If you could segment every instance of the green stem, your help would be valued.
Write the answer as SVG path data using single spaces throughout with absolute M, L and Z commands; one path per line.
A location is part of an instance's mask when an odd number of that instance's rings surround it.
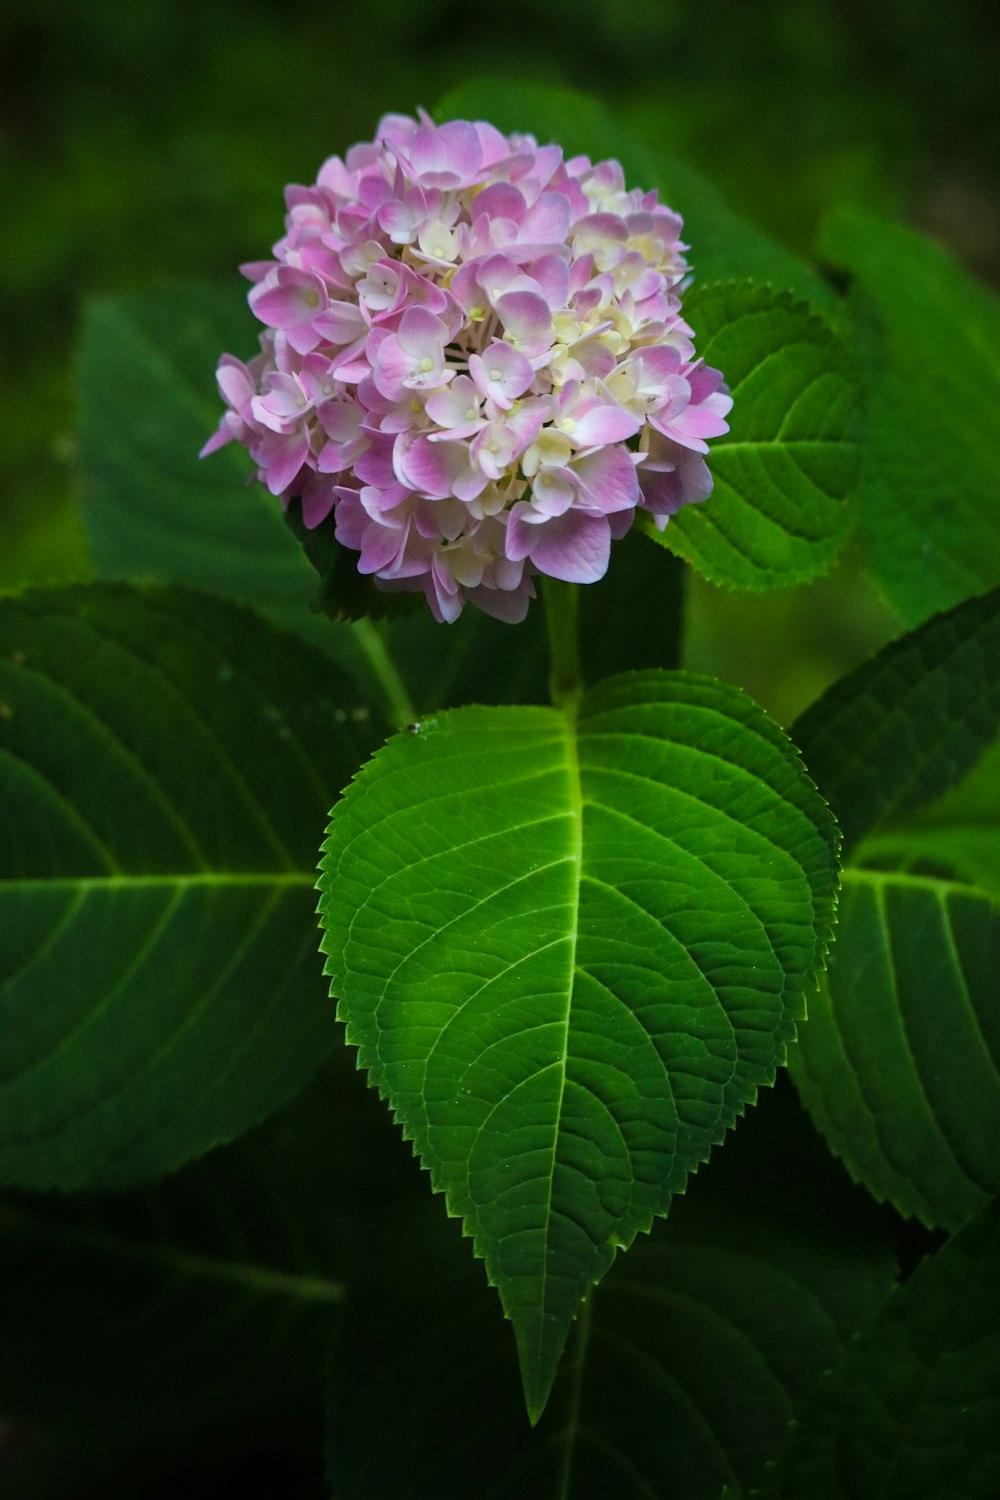
M 366 617 L 352 623 L 352 628 L 359 645 L 366 656 L 383 691 L 387 705 L 395 727 L 400 728 L 416 720 L 416 711 L 405 684 L 388 650 L 382 634 L 374 622 Z
M 543 584 L 550 653 L 549 691 L 553 704 L 560 707 L 573 705 L 584 689 L 579 657 L 577 625 L 578 619 L 578 586 L 547 577 Z

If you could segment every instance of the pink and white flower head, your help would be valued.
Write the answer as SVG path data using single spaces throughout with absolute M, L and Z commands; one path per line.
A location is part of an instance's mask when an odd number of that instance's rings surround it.
M 720 374 L 695 359 L 691 330 L 682 318 L 679 290 L 687 271 L 679 217 L 651 192 L 626 188 L 619 163 L 564 158 L 561 150 L 480 122 L 452 121 L 438 126 L 422 111 L 418 119 L 386 115 L 373 140 L 325 162 L 314 186 L 287 188 L 286 233 L 274 248 L 275 259 L 243 267 L 253 285 L 248 302 L 263 325 L 261 352 L 248 365 L 224 354 L 217 380 L 228 409 L 203 454 L 235 439 L 249 450 L 261 480 L 286 506 L 299 501 L 307 529 L 327 524 L 381 589 L 423 591 L 437 620 L 454 621 L 467 601 L 510 623 L 524 618 L 538 574 L 583 584 L 602 577 L 611 547 L 644 508 L 661 530 L 675 510 L 710 494 L 706 439 L 725 433 L 731 400 Z

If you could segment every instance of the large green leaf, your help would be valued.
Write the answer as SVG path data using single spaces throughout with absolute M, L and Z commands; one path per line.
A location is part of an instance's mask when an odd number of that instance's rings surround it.
M 472 80 L 449 92 L 433 111 L 438 121 L 454 118 L 486 119 L 506 132 L 532 132 L 541 140 L 560 143 L 567 156 L 585 152 L 594 160 L 612 157 L 622 162 L 629 187 L 655 188 L 685 220 L 685 239 L 692 245 L 691 258 L 700 279 L 710 280 L 748 277 L 805 298 L 817 308 L 833 308 L 838 300 L 831 286 L 810 264 L 768 237 L 765 233 L 727 207 L 719 191 L 687 163 L 656 148 L 621 123 L 598 99 L 568 89 L 496 78 Z
M 856 321 L 858 349 L 871 395 L 863 475 L 857 498 L 861 539 L 870 573 L 900 617 L 910 625 L 1000 582 L 1000 425 L 995 418 L 1000 401 L 1000 300 L 966 274 L 940 247 L 901 226 L 887 223 L 860 209 L 840 208 L 826 220 L 819 240 L 824 259 L 857 277 Z M 881 328 L 881 337 L 872 332 L 873 313 Z
M 1000 1449 L 996 1443 L 1000 1417 L 1000 1205 L 995 1201 L 922 1265 L 887 1304 L 875 1327 L 855 1345 L 830 1380 L 820 1387 L 777 1474 L 772 1494 L 787 1500 L 951 1500 L 993 1500 L 1000 1491 Z
M 644 1237 L 591 1295 L 545 1414 L 533 1433 L 524 1421 L 514 1361 L 495 1305 L 451 1226 L 439 1215 L 401 1215 L 384 1222 L 342 1324 L 329 1403 L 331 1479 L 336 1500 L 426 1500 L 473 1495 L 480 1500 L 639 1500 L 675 1495 L 688 1500 L 718 1500 L 725 1482 L 733 1495 L 754 1494 L 825 1373 L 840 1364 L 853 1336 L 871 1326 L 891 1286 L 894 1267 L 886 1227 L 872 1204 L 849 1185 L 785 1090 L 769 1092 L 648 1239 Z
M 352 1040 L 455 1215 L 462 1215 L 516 1329 L 529 1410 L 536 1416 L 545 1400 L 570 1322 L 588 1288 L 666 1205 L 776 1069 L 819 963 L 830 928 L 836 863 L 834 826 L 785 737 L 745 695 L 709 679 L 646 671 L 612 679 L 591 689 L 575 709 L 460 709 L 395 738 L 365 767 L 337 809 L 324 851 L 320 907 L 329 972 Z
M 1000 754 L 991 744 L 1000 729 L 1000 593 L 994 592 L 933 620 L 888 649 L 836 687 L 799 721 L 795 733 L 811 769 L 841 819 L 852 863 L 845 872 L 837 941 L 824 989 L 814 1001 L 791 1058 L 792 1073 L 814 1118 L 852 1173 L 878 1197 L 930 1223 L 955 1227 L 1000 1190 L 1000 1163 L 994 1146 L 1000 1130 L 1000 1021 L 994 999 L 1000 955 L 1000 870 L 997 865 L 997 810 L 1000 806 Z
M 735 398 L 729 435 L 713 440 L 710 464 L 716 485 L 707 502 L 681 509 L 662 534 L 649 527 L 650 534 L 693 563 L 706 578 L 728 587 L 755 590 L 787 587 L 816 577 L 833 565 L 852 523 L 852 509 L 846 502 L 858 470 L 859 398 L 844 349 L 830 327 L 802 303 L 767 288 L 735 283 L 698 289 L 686 300 L 685 310 L 697 332 L 699 355 L 724 373 Z
M 192 593 L 107 585 L 32 594 L 0 604 L 0 800 L 6 809 L 0 839 L 0 1020 L 0 1181 L 28 1186 L 113 1186 L 149 1178 L 244 1130 L 292 1092 L 328 1053 L 334 1034 L 314 947 L 314 846 L 332 800 L 373 741 L 364 714 L 328 660 L 244 610 Z

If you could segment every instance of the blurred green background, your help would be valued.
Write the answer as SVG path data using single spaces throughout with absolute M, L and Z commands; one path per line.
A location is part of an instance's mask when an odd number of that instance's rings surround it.
M 1000 211 L 993 193 L 1000 151 L 991 7 L 973 0 L 949 7 L 895 0 L 874 7 L 859 0 L 706 0 L 691 6 L 668 0 L 513 0 L 491 7 L 441 0 L 373 0 L 360 4 L 207 0 L 190 6 L 161 0 L 6 0 L 0 40 L 0 163 L 5 189 L 0 228 L 0 279 L 3 301 L 0 588 L 88 575 L 87 548 L 75 503 L 72 366 L 81 302 L 89 293 L 140 289 L 165 278 L 233 275 L 239 261 L 262 256 L 280 232 L 283 183 L 312 180 L 323 157 L 371 134 L 379 113 L 428 105 L 469 74 L 506 74 L 580 87 L 600 95 L 629 123 L 701 168 L 736 208 L 791 246 L 808 252 L 824 208 L 845 196 L 901 217 L 939 237 L 987 281 L 1000 280 Z M 896 625 L 849 559 L 834 575 L 811 588 L 749 600 L 693 583 L 687 664 L 743 683 L 786 722 L 826 684 L 896 632 Z M 128 391 L 121 392 L 121 421 L 129 421 Z

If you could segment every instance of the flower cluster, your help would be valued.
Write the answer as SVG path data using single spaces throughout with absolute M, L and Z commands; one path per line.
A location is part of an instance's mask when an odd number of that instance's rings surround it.
M 252 310 L 264 325 L 260 354 L 248 363 L 223 355 L 217 380 L 228 409 L 205 454 L 234 438 L 248 448 L 263 483 L 286 504 L 297 498 L 307 529 L 334 520 L 337 541 L 359 553 L 358 568 L 386 589 L 424 590 L 435 617 L 452 622 L 467 601 L 508 622 L 523 619 L 538 573 L 573 582 L 595 582 L 606 570 L 611 540 L 625 534 L 641 506 L 663 527 L 680 505 L 705 499 L 711 489 L 704 439 L 723 433 L 731 402 L 720 373 L 695 360 L 691 329 L 682 319 L 679 288 L 687 271 L 679 217 L 649 192 L 627 190 L 619 163 L 564 158 L 561 149 L 478 122 L 434 123 L 423 112 L 418 120 L 392 115 L 381 120 L 375 140 L 326 161 L 314 186 L 287 189 L 286 235 L 274 246 L 274 260 L 246 265 Z

